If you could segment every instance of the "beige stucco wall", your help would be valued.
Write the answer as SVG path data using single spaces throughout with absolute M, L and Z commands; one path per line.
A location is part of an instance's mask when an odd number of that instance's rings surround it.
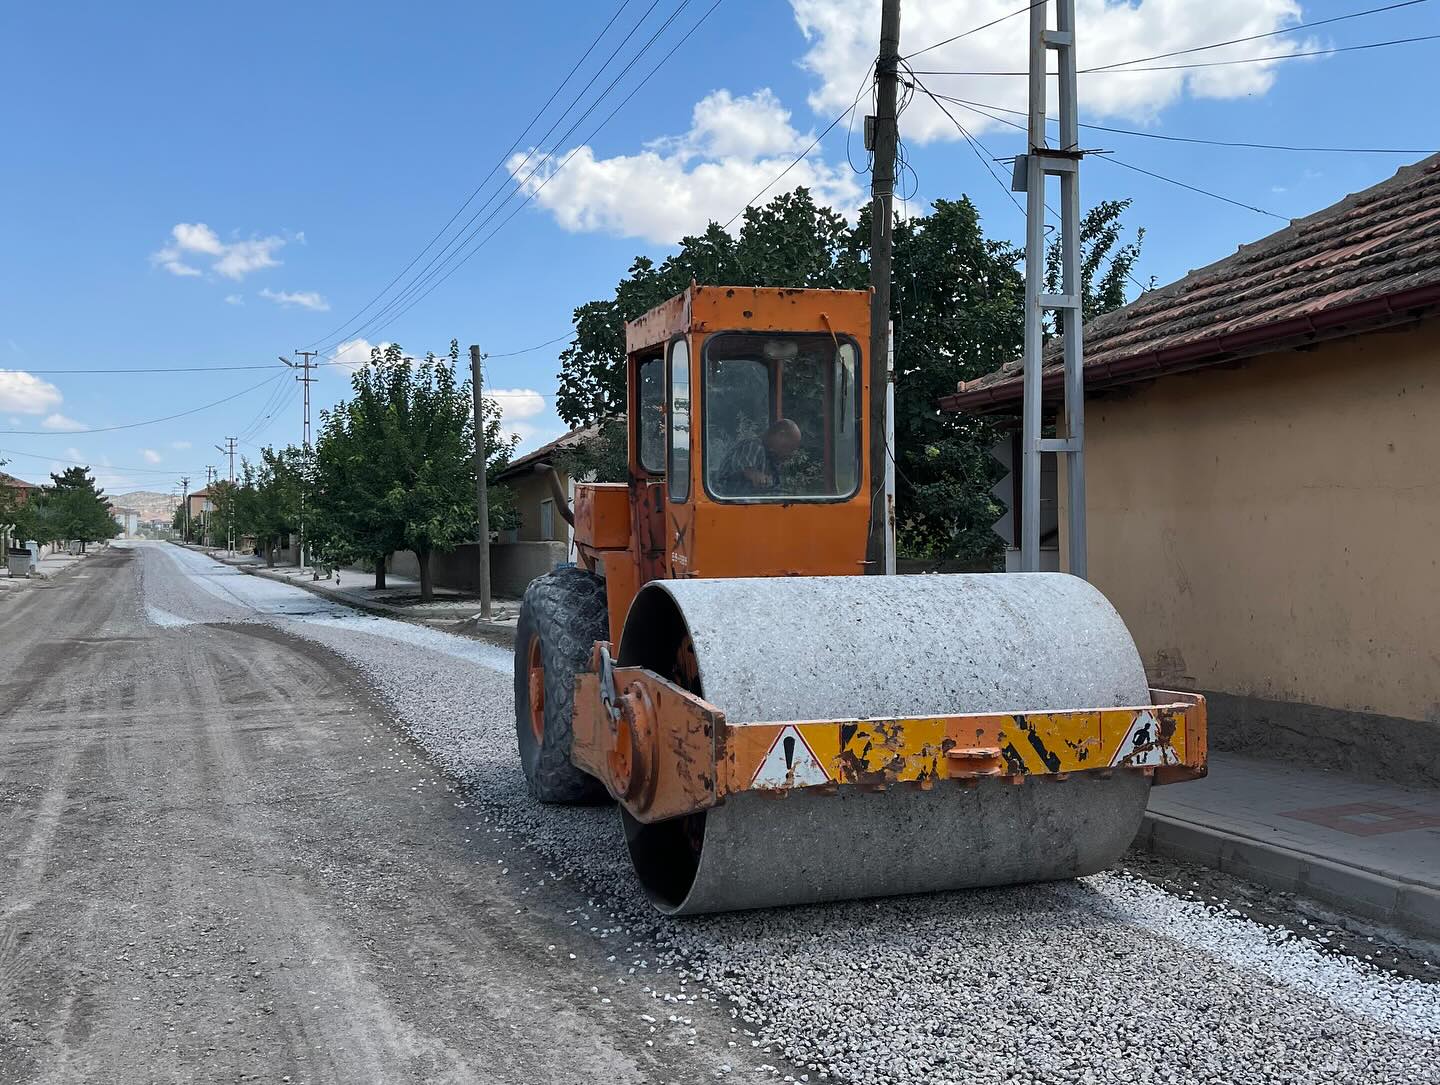
M 551 491 L 547 478 L 538 474 L 528 474 L 504 483 L 513 490 L 520 519 L 520 526 L 516 537 L 520 541 L 557 541 L 568 544 L 567 524 L 556 508 L 553 518 L 553 529 L 550 535 L 541 537 L 541 502 L 551 498 Z M 560 471 L 559 476 L 562 487 L 569 487 L 569 477 Z
M 1137 639 L 1153 682 L 1440 723 L 1440 320 L 1398 332 L 1381 332 L 1248 361 L 1241 367 L 1168 377 L 1117 398 L 1092 399 L 1087 408 L 1087 474 L 1091 579 L 1115 603 Z

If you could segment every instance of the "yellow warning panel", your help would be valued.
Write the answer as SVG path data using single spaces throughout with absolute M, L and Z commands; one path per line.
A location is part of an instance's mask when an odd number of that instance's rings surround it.
M 926 786 L 937 780 L 993 776 L 1018 777 L 1136 768 L 1156 773 L 1158 781 L 1204 774 L 1203 700 L 1191 695 L 1185 701 L 1139 707 L 1093 710 L 729 725 L 727 731 L 728 790 L 784 790 L 845 784 L 881 787 L 905 782 Z

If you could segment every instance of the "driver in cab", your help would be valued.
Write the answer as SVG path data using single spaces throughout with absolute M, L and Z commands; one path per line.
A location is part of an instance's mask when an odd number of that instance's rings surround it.
M 801 443 L 802 435 L 797 423 L 784 417 L 771 424 L 759 438 L 749 437 L 739 439 L 727 452 L 718 471 L 719 488 L 722 496 L 757 496 L 779 493 L 784 464 L 794 456 Z

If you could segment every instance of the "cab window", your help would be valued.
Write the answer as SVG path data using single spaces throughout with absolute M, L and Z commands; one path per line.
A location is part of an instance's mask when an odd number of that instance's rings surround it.
M 858 348 L 853 340 L 824 334 L 721 333 L 709 337 L 704 350 L 704 456 L 706 489 L 716 500 L 753 501 L 839 500 L 855 494 L 860 476 Z
M 690 488 L 691 411 L 690 406 L 690 359 L 687 341 L 678 338 L 671 344 L 669 386 L 668 414 L 670 437 L 670 455 L 668 467 L 669 491 L 670 501 L 681 502 L 688 500 Z
M 664 358 L 659 356 L 641 362 L 638 367 L 637 382 L 638 417 L 635 421 L 639 462 L 645 471 L 654 475 L 663 475 L 665 467 L 664 426 Z

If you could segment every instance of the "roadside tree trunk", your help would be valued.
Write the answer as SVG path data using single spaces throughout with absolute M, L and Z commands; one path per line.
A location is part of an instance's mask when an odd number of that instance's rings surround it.
M 375 590 L 382 590 L 386 588 L 386 562 L 389 555 L 383 554 L 377 554 L 374 559 L 375 564 L 374 583 Z
M 430 602 L 433 598 L 433 581 L 431 567 L 431 550 L 415 550 L 416 554 L 420 577 L 420 602 Z
M 265 550 L 265 554 L 267 566 L 273 568 L 275 564 L 275 551 L 278 539 L 271 538 L 266 540 Z

